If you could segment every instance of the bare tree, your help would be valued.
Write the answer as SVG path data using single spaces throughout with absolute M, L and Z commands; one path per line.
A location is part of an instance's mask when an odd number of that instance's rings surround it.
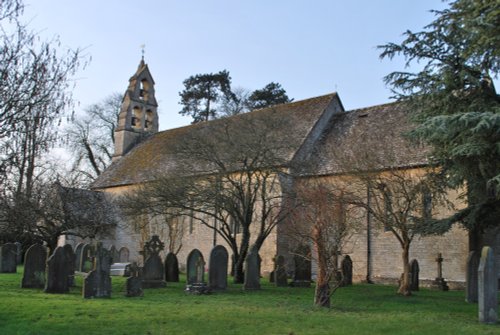
M 278 113 L 269 113 L 262 117 L 242 115 L 210 122 L 197 124 L 188 135 L 178 139 L 179 143 L 175 148 L 175 168 L 166 175 L 146 184 L 122 199 L 123 208 L 131 215 L 154 213 L 159 215 L 180 214 L 189 217 L 216 232 L 231 248 L 234 258 L 234 282 L 243 282 L 243 263 L 251 247 L 258 252 L 264 242 L 279 222 L 285 219 L 288 212 L 288 176 L 285 167 L 288 157 L 282 153 L 290 146 L 290 135 L 285 133 L 288 129 Z
M 342 284 L 343 278 L 338 266 L 339 255 L 343 252 L 350 237 L 360 229 L 361 218 L 363 214 L 358 207 L 354 205 L 360 198 L 348 188 L 347 184 L 340 182 L 330 182 L 313 179 L 300 181 L 296 188 L 296 200 L 298 204 L 294 209 L 287 235 L 301 245 L 312 245 L 311 261 L 315 261 L 318 267 L 314 303 L 316 305 L 329 308 L 331 304 L 331 297 Z
M 114 133 L 123 97 L 120 93 L 113 93 L 98 103 L 92 104 L 85 109 L 83 116 L 76 117 L 67 129 L 65 135 L 74 160 L 72 171 L 84 184 L 89 184 L 109 166 L 113 153 L 114 147 Z

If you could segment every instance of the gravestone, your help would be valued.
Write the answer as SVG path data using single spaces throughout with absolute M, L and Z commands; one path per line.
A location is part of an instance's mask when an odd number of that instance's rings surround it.
M 19 242 L 15 242 L 16 250 L 16 264 L 18 265 L 22 263 L 22 244 Z
M 179 268 L 177 256 L 173 253 L 169 252 L 166 257 L 165 264 L 165 280 L 168 282 L 179 282 Z
M 276 257 L 277 256 L 273 257 L 272 262 L 273 260 L 273 270 L 270 272 L 269 277 L 269 281 L 270 283 L 274 283 L 275 282 L 275 278 L 276 262 Z
M 228 252 L 224 246 L 218 245 L 213 248 L 210 255 L 209 266 L 209 285 L 210 289 L 215 290 L 224 290 L 227 288 L 228 262 Z
M 126 292 L 125 296 L 130 297 L 143 297 L 142 278 L 140 269 L 135 262 L 130 265 L 130 276 L 126 281 Z
M 166 283 L 164 279 L 165 272 L 164 268 L 163 263 L 159 254 L 164 248 L 164 243 L 160 241 L 159 236 L 154 234 L 149 242 L 145 243 L 144 250 L 144 254 L 148 256 L 144 264 L 142 276 L 143 276 L 143 288 L 158 288 L 165 287 Z
M 46 266 L 47 278 L 46 285 L 44 291 L 48 293 L 69 293 L 68 278 L 68 260 L 65 252 L 63 247 L 57 247 L 47 261 L 47 268 Z
M 498 321 L 498 281 L 493 250 L 491 247 L 486 246 L 482 249 L 478 272 L 478 299 L 479 321 L 483 323 L 494 324 Z
M 84 272 L 90 272 L 93 268 L 93 249 L 91 245 L 89 244 L 84 244 L 82 248 L 81 260 L 80 261 L 79 271 Z
M 81 265 L 80 267 L 82 256 L 82 250 L 85 243 L 78 243 L 75 249 L 75 271 L 81 271 Z
M 244 290 L 256 290 L 260 289 L 260 256 L 256 250 L 252 249 L 247 255 L 245 261 L 244 284 Z
M 443 291 L 447 291 L 450 289 L 449 288 L 446 281 L 442 276 L 442 263 L 444 259 L 443 258 L 441 253 L 440 252 L 437 256 L 436 260 L 437 264 L 437 276 L 431 285 L 431 289 L 432 288 Z
M 117 249 L 116 249 L 114 245 L 112 245 L 109 250 L 110 255 L 112 259 L 112 263 L 119 263 L 119 253 Z
M 410 291 L 419 291 L 419 265 L 417 260 L 413 259 L 410 263 L 410 288 L 409 286 Z
M 210 289 L 204 280 L 204 272 L 205 262 L 202 254 L 198 249 L 194 249 L 189 253 L 187 261 L 187 284 L 185 289 L 186 293 L 195 294 L 206 294 L 210 293 Z
M 47 249 L 43 246 L 39 244 L 35 244 L 30 246 L 26 252 L 24 260 L 24 271 L 21 286 L 23 288 L 45 288 L 45 276 L 47 257 Z
M 0 273 L 16 273 L 17 269 L 17 246 L 13 243 L 6 243 L 0 246 Z
M 348 286 L 352 285 L 353 271 L 352 259 L 351 259 L 349 255 L 346 255 L 341 262 L 341 273 L 342 281 L 341 286 Z
M 65 253 L 65 257 L 67 258 L 68 269 L 67 267 L 68 273 L 68 283 L 69 287 L 71 287 L 75 286 L 74 284 L 75 270 L 75 254 L 74 254 L 72 246 L 68 244 L 67 244 L 63 246 L 63 248 Z
M 288 286 L 287 276 L 285 264 L 285 258 L 281 255 L 276 258 L 274 274 L 275 284 L 278 287 L 284 287 Z
M 478 303 L 478 271 L 479 263 L 480 259 L 478 251 L 471 251 L 468 256 L 466 268 L 466 283 L 465 296 L 466 302 L 473 303 Z
M 130 253 L 128 248 L 125 247 L 121 247 L 119 251 L 119 262 L 122 263 L 128 263 L 129 261 L 129 255 Z
M 295 253 L 294 258 L 295 271 L 294 272 L 294 279 L 290 286 L 297 287 L 310 287 L 311 283 L 311 263 L 310 259 L 311 255 L 310 249 L 307 245 L 303 245 L 298 247 Z
M 94 269 L 88 273 L 88 274 L 84 279 L 82 293 L 84 298 L 111 298 L 111 283 L 110 270 L 112 259 L 110 252 L 103 247 L 101 242 L 98 242 L 95 249 L 95 256 Z

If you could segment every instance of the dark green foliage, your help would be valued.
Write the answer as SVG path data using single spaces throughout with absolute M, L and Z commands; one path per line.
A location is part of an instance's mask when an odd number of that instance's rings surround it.
M 431 224 L 429 232 L 434 233 L 442 232 L 454 222 L 460 221 L 472 232 L 479 232 L 486 226 L 500 223 L 500 97 L 496 92 L 492 78 L 498 78 L 500 66 L 500 8 L 498 0 L 458 0 L 450 3 L 450 7 L 442 11 L 434 11 L 437 18 L 420 32 L 406 31 L 405 40 L 400 44 L 391 43 L 381 46 L 381 58 L 391 58 L 401 55 L 405 58 L 407 67 L 417 62 L 425 65 L 418 73 L 394 72 L 385 77 L 385 81 L 392 87 L 397 99 L 407 104 L 413 112 L 417 127 L 411 135 L 415 139 L 431 145 L 433 150 L 430 156 L 431 162 L 442 168 L 441 176 L 448 185 L 455 188 L 466 186 L 467 192 L 463 195 L 469 206 L 452 217 Z
M 279 104 L 288 103 L 294 101 L 287 96 L 285 89 L 283 89 L 279 83 L 270 82 L 262 89 L 255 90 L 248 98 L 248 105 L 251 110 L 264 108 Z
M 180 104 L 184 106 L 179 113 L 182 115 L 190 115 L 193 119 L 193 123 L 206 121 L 217 116 L 217 111 L 216 104 L 222 97 L 229 98 L 233 96 L 231 89 L 231 79 L 228 71 L 224 70 L 214 74 L 199 74 L 190 77 L 183 82 L 185 87 L 183 91 L 179 93 L 181 100 Z

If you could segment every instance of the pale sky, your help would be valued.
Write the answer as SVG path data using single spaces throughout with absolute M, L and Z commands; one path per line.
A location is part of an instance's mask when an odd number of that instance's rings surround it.
M 260 89 L 270 82 L 280 82 L 292 99 L 301 100 L 337 91 L 347 110 L 389 102 L 391 94 L 381 78 L 392 71 L 404 69 L 402 60 L 379 60 L 376 46 L 389 42 L 401 42 L 404 30 L 420 30 L 434 18 L 429 9 L 441 9 L 446 6 L 439 0 L 311 0 L 307 1 L 291 0 L 203 0 L 25 0 L 28 6 L 24 17 L 37 32 L 46 37 L 59 36 L 63 47 L 82 48 L 92 57 L 91 63 L 77 75 L 74 97 L 80 102 L 76 112 L 86 106 L 100 101 L 113 92 L 125 93 L 130 77 L 136 70 L 141 58 L 141 45 L 145 43 L 145 58 L 155 81 L 156 96 L 159 104 L 160 130 L 191 124 L 191 118 L 179 116 L 179 93 L 183 88 L 183 80 L 194 74 L 216 72 L 226 69 L 231 73 L 233 87 L 242 87 L 251 90 Z

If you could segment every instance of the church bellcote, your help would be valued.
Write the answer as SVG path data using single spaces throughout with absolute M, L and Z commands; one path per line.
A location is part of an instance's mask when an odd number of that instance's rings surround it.
M 115 149 L 113 161 L 123 156 L 144 138 L 158 131 L 158 125 L 157 102 L 155 97 L 154 82 L 148 67 L 142 58 L 139 66 L 135 74 L 129 80 L 129 85 L 124 95 L 120 112 L 118 119 L 118 124 L 115 133 Z

